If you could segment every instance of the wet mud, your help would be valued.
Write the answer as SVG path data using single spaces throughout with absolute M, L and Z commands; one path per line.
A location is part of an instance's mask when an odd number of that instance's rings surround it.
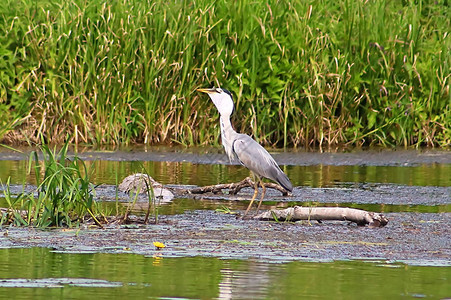
M 168 257 L 189 256 L 210 256 L 224 258 L 250 258 L 273 262 L 297 260 L 322 261 L 355 259 L 400 261 L 412 264 L 439 265 L 451 265 L 451 240 L 449 236 L 451 229 L 451 214 L 447 205 L 442 213 L 414 213 L 410 212 L 384 213 L 384 207 L 389 211 L 390 204 L 421 204 L 427 206 L 439 204 L 449 205 L 451 189 L 446 187 L 417 187 L 393 185 L 373 185 L 369 186 L 334 188 L 309 188 L 297 187 L 291 197 L 282 196 L 276 191 L 268 191 L 269 201 L 264 202 L 263 209 L 280 208 L 307 201 L 339 205 L 345 203 L 379 204 L 378 208 L 389 220 L 388 225 L 382 228 L 361 227 L 345 222 L 268 222 L 249 220 L 242 220 L 233 214 L 228 214 L 213 210 L 222 206 L 231 207 L 233 212 L 242 213 L 253 191 L 245 189 L 237 195 L 187 195 L 179 192 L 187 186 L 171 186 L 178 198 L 161 206 L 158 224 L 141 224 L 143 212 L 147 208 L 145 196 L 139 199 L 135 212 L 138 216 L 132 219 L 136 221 L 126 225 L 111 224 L 102 229 L 82 224 L 80 229 L 61 229 L 43 230 L 27 228 L 1 228 L 0 235 L 0 247 L 49 247 L 59 252 L 121 252 Z M 115 187 L 104 185 L 97 188 L 96 194 L 99 200 L 115 202 Z M 176 210 L 177 206 L 190 199 L 199 206 L 188 205 L 186 209 Z M 119 192 L 117 199 L 124 204 L 131 200 L 129 195 Z M 152 244 L 156 241 L 164 243 L 166 248 L 158 250 Z
M 451 213 L 430 214 L 418 213 L 387 213 L 390 222 L 385 228 L 376 228 L 360 227 L 343 222 L 310 223 L 306 222 L 292 223 L 279 223 L 237 219 L 234 215 L 220 213 L 210 210 L 196 210 L 177 215 L 162 215 L 158 224 L 143 225 L 138 223 L 125 225 L 109 225 L 104 229 L 94 228 L 41 230 L 28 228 L 1 228 L 0 247 L 49 247 L 58 252 L 77 253 L 103 252 L 108 253 L 133 253 L 152 256 L 173 257 L 201 256 L 227 258 L 249 258 L 271 262 L 298 260 L 323 261 L 356 259 L 397 261 L 419 265 L 451 265 L 450 224 Z M 166 248 L 157 250 L 152 244 L 156 241 L 164 243 Z
M 236 215 L 214 210 L 225 206 L 241 214 L 245 209 L 252 194 L 252 189 L 244 189 L 236 195 L 220 194 L 190 195 L 182 192 L 191 186 L 167 185 L 177 197 L 172 201 L 161 205 L 158 224 L 142 224 L 147 198 L 141 196 L 134 212 L 136 222 L 125 225 L 114 223 L 106 225 L 104 229 L 81 224 L 80 228 L 43 230 L 32 228 L 19 228 L 3 226 L 0 230 L 0 248 L 21 247 L 49 247 L 58 252 L 77 253 L 103 252 L 112 253 L 134 253 L 143 255 L 168 257 L 209 256 L 224 258 L 247 258 L 272 262 L 297 260 L 322 261 L 356 259 L 397 261 L 419 265 L 451 266 L 451 211 L 451 186 L 418 186 L 384 183 L 338 183 L 332 188 L 295 187 L 292 196 L 281 196 L 280 192 L 269 190 L 262 209 L 281 208 L 295 205 L 348 205 L 374 208 L 389 219 L 388 225 L 382 228 L 361 227 L 345 222 L 268 222 L 238 219 Z M 410 166 L 420 164 L 451 164 L 450 151 L 383 151 L 343 153 L 315 153 L 301 152 L 293 154 L 275 153 L 274 157 L 282 164 L 309 165 L 319 164 L 344 165 L 365 165 Z M 200 153 L 177 152 L 170 154 L 162 152 L 125 152 L 121 153 L 93 152 L 80 153 L 79 157 L 86 160 L 154 160 L 187 161 L 195 163 L 229 163 L 220 150 L 216 152 Z M 116 193 L 116 187 L 112 185 L 101 185 L 96 188 L 96 200 L 113 204 L 118 200 L 123 206 L 130 201 L 130 196 L 121 192 Z M 0 151 L 0 160 L 24 159 L 24 155 Z M 17 193 L 36 190 L 35 186 L 12 185 L 11 192 Z M 427 208 L 438 207 L 433 213 L 408 211 L 410 206 L 419 205 Z M 155 249 L 153 244 L 157 241 L 166 244 L 165 249 Z M 390 207 L 397 205 L 402 206 L 398 213 Z

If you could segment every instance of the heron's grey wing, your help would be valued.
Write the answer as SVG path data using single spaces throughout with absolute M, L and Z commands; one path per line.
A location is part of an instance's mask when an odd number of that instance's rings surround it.
M 273 158 L 263 147 L 250 137 L 244 134 L 238 134 L 233 143 L 232 148 L 236 155 L 240 161 L 240 163 L 258 175 L 262 176 L 277 182 L 289 191 L 292 191 L 292 185 L 286 174 L 282 171 Z

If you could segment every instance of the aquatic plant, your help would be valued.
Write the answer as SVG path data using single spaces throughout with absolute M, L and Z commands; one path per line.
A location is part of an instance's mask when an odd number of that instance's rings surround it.
M 451 16 L 446 0 L 428 1 L 313 1 L 309 3 L 270 0 L 266 3 L 247 1 L 118 1 L 90 0 L 24 1 L 4 0 L 0 6 L 0 137 L 9 142 L 40 141 L 41 136 L 54 143 L 62 142 L 67 132 L 74 133 L 71 142 L 92 144 L 147 143 L 179 143 L 188 145 L 217 143 L 216 113 L 210 104 L 194 92 L 196 88 L 220 84 L 234 92 L 237 110 L 234 123 L 238 131 L 252 134 L 266 145 L 301 146 L 348 144 L 413 145 L 447 145 L 451 143 L 449 82 L 451 65 L 449 32 Z
M 59 151 L 50 149 L 46 144 L 40 146 L 40 153 L 35 151 L 30 154 L 28 172 L 34 173 L 37 189 L 30 192 L 23 191 L 17 195 L 13 195 L 10 191 L 8 180 L 4 194 L 9 208 L 2 215 L 2 224 L 7 223 L 40 227 L 59 226 L 71 226 L 76 225 L 87 217 L 92 219 L 97 225 L 101 225 L 97 218 L 100 214 L 98 205 L 94 199 L 95 193 L 94 186 L 89 179 L 90 171 L 79 157 L 68 158 L 67 154 L 68 148 L 68 142 Z M 38 159 L 41 154 L 42 161 Z

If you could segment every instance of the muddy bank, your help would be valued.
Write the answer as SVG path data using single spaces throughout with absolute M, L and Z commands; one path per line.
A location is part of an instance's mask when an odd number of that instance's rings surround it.
M 451 164 L 451 152 L 447 150 L 435 150 L 431 149 L 421 150 L 376 150 L 344 152 L 306 152 L 292 149 L 285 152 L 277 151 L 270 151 L 278 163 L 282 165 L 295 165 L 300 166 L 323 165 L 342 166 L 349 165 L 372 166 L 414 166 L 422 164 Z M 78 152 L 77 156 L 84 160 L 129 161 L 157 161 L 180 162 L 188 162 L 196 164 L 231 164 L 221 148 L 179 148 L 137 147 L 133 150 L 101 151 L 90 151 Z M 26 159 L 30 149 L 26 148 L 23 153 L 14 152 L 4 148 L 0 148 L 0 160 L 22 160 Z
M 61 252 L 82 252 L 133 253 L 145 255 L 157 255 L 165 257 L 210 256 L 225 258 L 248 258 L 274 262 L 296 260 L 322 261 L 356 259 L 400 261 L 410 264 L 451 266 L 451 241 L 448 236 L 451 231 L 451 214 L 448 209 L 451 187 L 424 187 L 378 184 L 327 188 L 314 188 L 296 187 L 293 197 L 280 196 L 280 192 L 269 190 L 263 209 L 291 206 L 294 202 L 345 203 L 379 204 L 378 209 L 389 209 L 391 204 L 418 204 L 429 206 L 443 204 L 445 212 L 435 213 L 384 213 L 389 219 L 388 225 L 382 228 L 359 227 L 349 223 L 328 221 L 321 224 L 316 222 L 280 223 L 237 219 L 235 215 L 213 211 L 217 208 L 224 207 L 243 212 L 252 193 L 251 189 L 245 188 L 237 195 L 182 195 L 176 191 L 187 186 L 171 186 L 177 198 L 161 206 L 158 224 L 140 225 L 141 217 L 136 217 L 137 222 L 127 225 L 111 224 L 102 229 L 82 225 L 80 229 L 61 229 L 43 230 L 28 228 L 4 227 L 0 229 L 0 248 L 21 247 L 48 247 Z M 96 188 L 96 199 L 114 204 L 116 192 L 115 186 L 103 185 Z M 117 199 L 123 204 L 131 199 L 120 191 Z M 156 250 L 153 241 L 163 242 L 167 247 L 162 250 Z M 138 203 L 136 207 L 141 213 L 146 208 Z M 12 186 L 15 191 L 21 192 L 22 186 Z M 148 201 L 143 196 L 139 201 L 144 204 Z M 36 187 L 26 186 L 29 191 Z M 193 201 L 184 206 L 185 201 Z
M 408 213 L 391 213 L 386 215 L 391 221 L 386 227 L 374 229 L 350 225 L 345 222 L 304 223 L 275 223 L 236 219 L 235 216 L 207 210 L 197 210 L 178 215 L 160 216 L 159 225 L 111 225 L 104 229 L 97 228 L 40 230 L 27 228 L 2 228 L 0 233 L 0 247 L 49 247 L 61 252 L 100 252 L 117 253 L 121 252 L 168 257 L 189 256 L 209 256 L 225 258 L 250 258 L 267 261 L 280 261 L 301 260 L 318 261 L 357 259 L 370 259 L 396 261 L 402 261 L 410 264 L 451 265 L 451 246 L 449 236 L 451 230 L 450 213 L 432 214 Z M 164 242 L 167 247 L 157 251 L 153 245 L 154 241 Z
M 448 209 L 440 213 L 414 213 L 410 212 L 392 213 L 383 213 L 389 220 L 388 225 L 382 228 L 359 227 L 353 224 L 328 221 L 321 223 L 314 222 L 280 223 L 238 219 L 233 215 L 214 211 L 215 208 L 228 207 L 239 212 L 244 210 L 252 193 L 252 189 L 244 189 L 237 195 L 181 195 L 176 191 L 187 186 L 170 186 L 176 192 L 176 199 L 161 206 L 158 224 L 141 225 L 142 217 L 136 217 L 137 222 L 127 225 L 110 224 L 104 229 L 83 226 L 79 229 L 63 229 L 43 230 L 27 228 L 11 228 L 3 227 L 0 231 L 0 247 L 49 247 L 60 252 L 82 252 L 133 253 L 145 255 L 157 255 L 165 257 L 210 256 L 224 258 L 254 259 L 274 262 L 296 260 L 322 261 L 356 259 L 400 261 L 410 264 L 451 266 L 451 241 L 448 236 L 451 231 L 451 214 Z M 450 187 L 422 187 L 379 184 L 332 188 L 314 188 L 296 187 L 293 198 L 282 196 L 276 191 L 268 190 L 268 200 L 264 202 L 263 209 L 287 207 L 296 202 L 315 201 L 321 203 L 360 203 L 365 204 L 378 203 L 381 209 L 390 210 L 390 205 L 403 204 L 419 204 L 429 206 L 440 204 L 449 205 Z M 99 200 L 110 202 L 115 201 L 115 186 L 104 185 L 97 187 L 96 194 Z M 123 204 L 131 199 L 126 194 L 119 192 L 117 199 Z M 154 240 L 166 244 L 167 248 L 157 251 L 153 245 Z M 193 201 L 184 208 L 183 201 Z M 145 206 L 141 207 L 139 203 L 135 207 L 145 210 Z M 145 204 L 147 200 L 143 197 L 140 202 Z

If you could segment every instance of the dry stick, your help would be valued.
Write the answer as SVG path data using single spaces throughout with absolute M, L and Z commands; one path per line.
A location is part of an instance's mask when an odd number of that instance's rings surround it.
M 247 177 L 241 181 L 237 183 L 223 184 L 212 185 L 190 189 L 186 192 L 193 194 L 214 193 L 221 193 L 223 189 L 229 189 L 229 193 L 233 195 L 238 193 L 242 189 L 248 187 L 254 188 L 255 183 L 251 179 L 250 177 Z M 285 196 L 289 195 L 287 191 L 279 185 L 274 183 L 264 183 L 265 188 L 270 188 L 275 189 L 281 192 Z
M 305 207 L 295 206 L 281 210 L 270 210 L 253 217 L 253 219 L 262 220 L 287 220 L 291 221 L 302 220 L 331 220 L 352 221 L 362 226 L 367 224 L 371 227 L 383 227 L 388 223 L 388 219 L 383 214 L 372 212 L 368 212 L 363 210 L 350 208 L 330 207 Z

